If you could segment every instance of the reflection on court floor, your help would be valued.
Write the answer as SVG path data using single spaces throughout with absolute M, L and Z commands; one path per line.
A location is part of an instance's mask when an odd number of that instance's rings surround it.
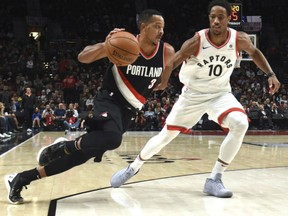
M 229 199 L 221 199 L 205 195 L 202 191 L 203 185 L 207 174 L 199 174 L 165 178 L 146 181 L 124 185 L 122 188 L 106 188 L 75 195 L 54 201 L 52 202 L 57 202 L 55 214 L 57 216 L 103 215 L 116 216 L 120 215 L 151 216 L 158 216 L 177 215 L 182 216 L 187 215 L 217 215 L 221 216 L 254 215 L 280 215 L 288 215 L 287 199 L 286 192 L 288 189 L 287 179 L 288 167 L 281 168 L 255 169 L 226 172 L 224 180 L 226 186 L 233 190 L 234 194 L 233 198 Z

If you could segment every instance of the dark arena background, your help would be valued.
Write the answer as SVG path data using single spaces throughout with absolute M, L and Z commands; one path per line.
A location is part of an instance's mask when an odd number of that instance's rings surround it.
M 181 134 L 143 166 L 143 170 L 126 185 L 118 189 L 110 188 L 110 176 L 133 161 L 148 139 L 159 132 L 164 126 L 166 118 L 179 97 L 183 86 L 179 79 L 180 67 L 172 71 L 167 89 L 152 93 L 145 105 L 136 115 L 144 121 L 134 121 L 123 137 L 122 145 L 117 150 L 106 152 L 100 165 L 90 161 L 65 173 L 34 182 L 20 193 L 26 198 L 23 205 L 11 205 L 7 200 L 7 191 L 3 180 L 5 175 L 15 172 L 19 172 L 37 166 L 37 153 L 42 147 L 51 144 L 58 136 L 72 140 L 86 133 L 87 128 L 82 127 L 82 122 L 93 110 L 93 99 L 102 86 L 103 76 L 109 63 L 107 58 L 88 64 L 82 64 L 77 59 L 78 54 L 87 45 L 105 41 L 106 36 L 115 28 L 124 28 L 135 35 L 139 32 L 136 23 L 137 17 L 142 10 L 149 8 L 160 10 L 165 20 L 165 32 L 163 40 L 169 43 L 178 51 L 185 40 L 192 37 L 198 30 L 209 27 L 207 9 L 210 1 L 182 0 L 61 0 L 0 0 L 0 175 L 2 183 L 0 187 L 0 215 L 18 216 L 69 215 L 166 215 L 288 215 L 287 199 L 288 143 L 288 107 L 287 103 L 288 73 L 288 36 L 287 1 L 253 0 L 231 1 L 232 14 L 229 27 L 248 33 L 253 45 L 260 49 L 267 59 L 281 83 L 279 91 L 272 96 L 268 93 L 267 78 L 264 74 L 253 62 L 247 53 L 242 52 L 241 57 L 231 76 L 232 93 L 243 106 L 250 120 L 249 127 L 241 149 L 225 175 L 225 183 L 235 191 L 233 198 L 226 200 L 205 196 L 202 192 L 203 185 L 213 166 L 226 132 L 205 114 L 188 134 Z M 30 112 L 27 119 L 27 108 L 24 104 L 26 88 L 30 88 L 34 99 L 29 102 Z M 72 110 L 77 110 L 79 115 L 69 127 L 64 123 L 72 116 Z M 264 120 L 260 114 L 263 108 L 266 114 Z

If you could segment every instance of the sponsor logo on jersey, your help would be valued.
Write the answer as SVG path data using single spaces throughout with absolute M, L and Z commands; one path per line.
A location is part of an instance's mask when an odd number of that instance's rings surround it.
M 204 46 L 201 48 L 206 49 L 211 47 L 212 46 L 208 46 L 204 47 Z

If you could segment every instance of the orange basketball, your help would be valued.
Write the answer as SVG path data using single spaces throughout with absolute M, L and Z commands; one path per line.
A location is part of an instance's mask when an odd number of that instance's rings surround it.
M 126 31 L 121 31 L 111 35 L 109 39 L 105 41 L 105 45 L 107 56 L 111 62 L 117 65 L 122 66 L 126 66 L 136 61 L 137 57 L 138 59 L 140 49 L 138 41 L 134 35 Z

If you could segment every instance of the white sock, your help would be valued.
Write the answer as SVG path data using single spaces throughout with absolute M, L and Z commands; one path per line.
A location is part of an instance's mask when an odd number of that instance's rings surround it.
M 215 180 L 216 174 L 223 174 L 226 169 L 227 169 L 228 165 L 229 164 L 225 164 L 218 161 L 216 161 L 216 162 L 213 169 L 211 174 L 210 177 L 211 178 Z
M 138 155 L 134 161 L 130 164 L 130 168 L 131 166 L 134 170 L 134 173 L 136 173 L 141 167 L 144 163 L 146 161 L 142 160 L 141 159 L 139 155 Z

